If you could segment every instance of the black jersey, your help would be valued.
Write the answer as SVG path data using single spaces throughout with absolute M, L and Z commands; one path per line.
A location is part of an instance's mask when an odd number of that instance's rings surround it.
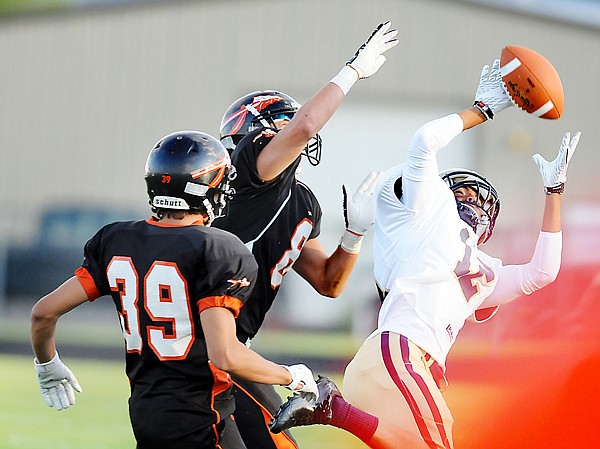
M 231 183 L 237 193 L 229 203 L 227 216 L 216 220 L 213 225 L 231 232 L 238 236 L 254 254 L 259 267 L 258 277 L 250 298 L 236 321 L 238 337 L 242 341 L 253 338 L 262 324 L 265 316 L 274 300 L 284 275 L 288 272 L 299 255 L 306 241 L 319 236 L 322 211 L 315 196 L 308 187 L 297 180 L 294 174 L 300 162 L 300 157 L 276 178 L 269 181 L 262 181 L 257 173 L 256 161 L 261 151 L 275 134 L 271 129 L 262 129 L 250 133 L 241 140 L 232 155 L 232 162 L 237 171 L 237 178 Z
M 126 344 L 126 369 L 131 385 L 132 394 L 130 403 L 142 411 L 144 406 L 159 407 L 155 421 L 160 421 L 161 413 L 184 413 L 195 416 L 191 425 L 195 428 L 213 425 L 234 411 L 233 400 L 229 393 L 230 383 L 229 375 L 210 364 L 200 320 L 200 312 L 209 307 L 219 306 L 229 308 L 236 317 L 256 280 L 256 261 L 238 238 L 223 230 L 200 226 L 168 226 L 152 220 L 113 223 L 106 226 L 86 243 L 82 267 L 75 272 L 91 300 L 104 295 L 111 295 L 117 310 Z M 177 419 L 164 418 L 173 426 L 168 432 L 177 432 Z M 179 432 L 186 432 L 183 426 L 191 423 L 182 421 Z

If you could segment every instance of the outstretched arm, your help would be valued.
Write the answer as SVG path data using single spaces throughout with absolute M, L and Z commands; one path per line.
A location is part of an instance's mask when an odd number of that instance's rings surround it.
M 438 177 L 439 171 L 437 160 L 437 152 L 446 146 L 460 133 L 492 119 L 496 114 L 513 105 L 503 86 L 500 71 L 500 60 L 495 60 L 491 68 L 487 64 L 483 66 L 473 106 L 455 114 L 449 115 L 429 122 L 420 127 L 411 140 L 406 165 L 403 174 L 403 182 L 402 186 L 403 194 L 402 201 L 405 206 L 413 210 L 424 208 L 435 190 L 435 181 Z
M 557 277 L 561 263 L 562 239 L 561 212 L 562 194 L 566 180 L 567 167 L 579 141 L 580 133 L 573 135 L 573 139 L 568 131 L 564 136 L 558 155 L 553 161 L 548 162 L 539 154 L 534 155 L 533 159 L 537 164 L 543 179 L 545 195 L 545 204 L 540 232 L 533 256 L 529 263 L 521 265 L 507 265 L 502 267 L 498 277 L 498 283 L 493 293 L 484 302 L 482 307 L 486 307 L 503 304 L 513 300 L 520 296 L 530 294 L 553 282 Z
M 352 196 L 348 197 L 345 186 L 342 186 L 344 216 L 346 228 L 337 249 L 329 257 L 317 239 L 311 239 L 306 242 L 298 258 L 293 267 L 296 272 L 311 284 L 316 291 L 322 295 L 330 297 L 337 297 L 342 292 L 353 269 L 360 251 L 364 234 L 372 227 L 374 219 L 373 195 L 380 173 L 371 171 L 364 179 Z
M 301 153 L 309 140 L 317 134 L 338 108 L 347 92 L 358 79 L 366 78 L 376 73 L 386 60 L 383 53 L 396 45 L 398 41 L 394 39 L 397 34 L 397 30 L 391 30 L 391 22 L 386 22 L 378 26 L 366 42 L 359 48 L 354 56 L 340 72 L 326 85 L 298 110 L 294 117 L 271 141 L 260 154 L 257 160 L 257 167 L 259 175 L 262 180 L 269 180 L 273 179 L 286 169 Z
M 533 159 L 538 166 L 544 182 L 544 190 L 547 195 L 541 230 L 544 232 L 561 232 L 561 221 L 560 217 L 561 205 L 561 196 L 564 190 L 568 165 L 575 151 L 580 138 L 581 132 L 576 132 L 572 138 L 570 132 L 566 132 L 563 138 L 557 157 L 552 161 L 547 161 L 539 154 L 534 154 Z

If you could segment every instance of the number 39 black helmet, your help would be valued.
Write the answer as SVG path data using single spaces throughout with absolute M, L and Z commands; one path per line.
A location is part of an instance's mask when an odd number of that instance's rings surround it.
M 235 169 L 231 164 L 229 153 L 219 141 L 208 134 L 196 131 L 179 131 L 163 137 L 154 145 L 147 158 L 145 169 L 145 178 L 150 204 L 155 212 L 162 209 L 187 210 L 196 210 L 204 212 L 209 216 L 208 224 L 225 213 L 227 202 L 234 193 L 229 184 L 235 175 Z

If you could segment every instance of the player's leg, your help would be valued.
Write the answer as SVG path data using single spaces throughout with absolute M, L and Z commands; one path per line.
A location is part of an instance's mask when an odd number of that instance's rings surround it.
M 319 398 L 316 402 L 307 400 L 300 395 L 295 395 L 284 404 L 276 415 L 270 427 L 274 433 L 291 427 L 316 424 L 328 424 L 350 432 L 374 449 L 395 449 L 399 448 L 424 449 L 452 449 L 451 431 L 453 420 L 429 369 L 433 360 L 426 360 L 426 354 L 419 348 L 400 335 L 385 333 L 365 342 L 346 370 L 344 381 L 346 400 L 341 394 L 333 382 L 327 378 L 318 379 Z
M 340 428 L 354 435 L 370 447 L 374 449 L 396 449 L 400 448 L 421 449 L 429 449 L 424 440 L 419 436 L 409 432 L 397 426 L 392 422 L 386 422 L 371 414 L 364 412 L 346 401 L 333 381 L 326 377 L 320 377 L 317 382 L 319 393 L 319 400 L 309 400 L 299 394 L 292 395 L 280 409 L 275 416 L 271 424 L 272 432 L 277 433 L 292 427 L 319 424 L 325 424 Z
M 296 442 L 289 432 L 283 432 L 279 434 L 274 434 L 269 431 L 269 423 L 282 402 L 280 396 L 272 385 L 258 384 L 234 377 L 232 392 L 235 399 L 236 407 L 234 414 L 235 421 L 246 447 L 250 448 L 273 449 L 298 449 Z M 236 449 L 230 448 L 223 444 L 223 449 Z
M 347 401 L 364 411 L 377 416 L 380 420 L 382 431 L 385 423 L 393 423 L 426 443 L 428 448 L 452 449 L 452 433 L 453 418 L 438 388 L 429 368 L 432 362 L 420 348 L 401 335 L 385 332 L 365 342 L 347 368 L 344 377 L 344 394 Z

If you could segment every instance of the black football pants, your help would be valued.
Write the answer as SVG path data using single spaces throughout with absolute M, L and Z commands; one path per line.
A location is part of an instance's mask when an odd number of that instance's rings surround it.
M 244 443 L 240 444 L 239 439 L 235 437 L 235 431 L 227 432 L 227 426 L 231 425 L 226 423 L 226 429 L 222 435 L 221 444 L 224 449 L 298 449 L 296 442 L 288 431 L 277 434 L 272 434 L 268 427 L 270 420 L 282 403 L 281 398 L 273 386 L 251 382 L 232 376 L 233 380 L 232 393 L 235 399 L 236 408 L 234 414 L 235 423 Z

